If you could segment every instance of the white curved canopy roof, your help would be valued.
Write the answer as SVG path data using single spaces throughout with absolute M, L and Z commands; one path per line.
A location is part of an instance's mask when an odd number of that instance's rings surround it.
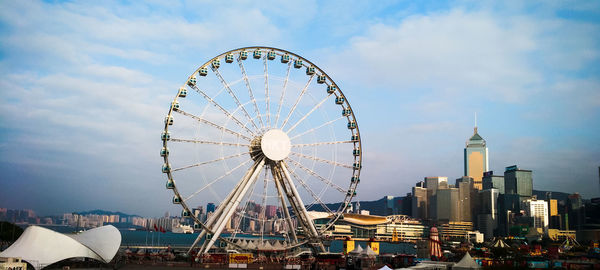
M 68 235 L 59 233 L 39 226 L 31 226 L 27 228 L 15 243 L 0 254 L 0 257 L 19 257 L 33 265 L 36 270 L 65 259 L 77 257 L 85 257 L 95 259 L 106 263 L 110 262 L 117 252 L 121 242 L 121 234 L 113 225 L 108 225 L 86 231 L 79 234 Z

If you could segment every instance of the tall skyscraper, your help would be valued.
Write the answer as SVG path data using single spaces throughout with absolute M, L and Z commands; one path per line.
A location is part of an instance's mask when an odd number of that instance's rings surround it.
M 448 178 L 446 177 L 437 176 L 435 177 L 425 177 L 424 179 L 426 188 L 431 190 L 435 190 L 445 188 L 449 187 L 448 186 Z
M 414 218 L 423 219 L 427 219 L 428 217 L 428 204 L 427 189 L 422 187 L 412 187 L 412 194 L 413 198 L 411 203 L 412 205 L 412 215 Z
M 474 133 L 469 139 L 466 143 L 466 146 L 464 150 L 464 175 L 474 178 L 474 187 L 479 190 L 483 189 L 482 188 L 482 178 L 484 172 L 488 171 L 488 150 L 486 146 L 486 141 L 479 135 L 477 129 L 476 124 L 474 128 Z
M 495 188 L 490 188 L 479 191 L 479 203 L 477 219 L 477 225 L 479 230 L 483 233 L 486 239 L 491 239 L 494 235 L 494 231 L 497 227 L 498 215 L 498 205 L 497 205 L 499 194 L 499 190 Z
M 460 221 L 460 210 L 459 193 L 459 189 L 455 188 L 447 188 L 443 189 L 438 189 L 436 196 L 435 216 L 432 216 L 433 219 L 445 221 Z
M 459 207 L 460 221 L 473 221 L 473 216 L 474 208 L 477 204 L 475 203 L 477 195 L 476 191 L 478 191 L 474 189 L 474 182 L 472 178 L 467 176 L 464 176 L 456 180 L 455 188 L 459 189 Z
M 531 197 L 533 188 L 532 171 L 530 170 L 523 170 L 519 168 L 515 165 L 507 167 L 504 173 L 505 189 L 505 194 L 517 194 L 522 197 Z
M 496 175 L 493 174 L 493 171 L 487 171 L 486 173 L 485 171 L 482 179 L 483 189 L 489 189 L 494 188 L 498 189 L 498 190 L 500 194 L 504 194 L 505 193 L 505 189 L 504 185 L 505 183 L 504 176 L 500 176 Z

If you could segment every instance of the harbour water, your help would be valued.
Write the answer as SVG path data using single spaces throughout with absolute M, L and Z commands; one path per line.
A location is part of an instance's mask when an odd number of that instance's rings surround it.
M 191 246 L 198 235 L 197 233 L 193 234 L 182 234 L 167 232 L 166 233 L 142 231 L 132 231 L 122 230 L 122 246 L 152 246 L 150 245 L 159 246 L 186 247 Z M 415 244 L 411 243 L 396 243 L 380 242 L 380 253 L 405 254 L 416 254 Z M 343 240 L 333 240 L 328 248 L 330 252 L 342 252 L 343 246 Z M 247 239 L 260 239 L 262 236 L 249 235 L 237 236 Z M 361 245 L 364 249 L 368 243 L 366 241 L 355 241 L 355 245 Z M 264 236 L 264 239 L 278 239 L 280 238 L 269 236 Z
M 187 247 L 191 246 L 198 235 L 198 233 L 190 234 L 186 234 L 167 232 L 163 233 L 154 231 L 142 231 L 122 229 L 120 231 L 122 236 L 121 247 L 142 246 L 152 246 L 163 247 L 167 246 L 176 247 Z M 415 244 L 411 243 L 396 243 L 380 242 L 380 253 L 384 254 L 388 253 L 395 254 L 416 254 Z M 342 252 L 343 246 L 343 240 L 333 240 L 328 248 L 330 252 Z M 43 226 L 52 230 L 63 233 L 71 233 L 75 231 L 76 228 L 64 226 Z M 250 239 L 258 239 L 262 236 L 252 235 L 243 235 L 243 238 Z M 368 242 L 364 241 L 355 241 L 355 245 L 359 245 L 365 248 Z M 264 239 L 279 239 L 281 238 L 270 236 L 264 236 Z

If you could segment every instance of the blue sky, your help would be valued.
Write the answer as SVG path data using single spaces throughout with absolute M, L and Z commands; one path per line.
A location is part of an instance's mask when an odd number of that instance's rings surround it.
M 277 1 L 236 1 L 232 3 L 205 1 L 116 1 L 74 2 L 2 1 L 0 11 L 0 139 L 0 208 L 31 208 L 45 215 L 100 208 L 156 217 L 177 209 L 169 203 L 172 194 L 164 189 L 164 175 L 160 173 L 159 134 L 173 93 L 199 65 L 220 53 L 239 47 L 256 45 L 271 46 L 293 51 L 316 63 L 340 85 L 356 113 L 363 141 L 364 165 L 358 200 L 374 200 L 386 195 L 403 196 L 422 177 L 440 175 L 454 179 L 462 176 L 464 143 L 473 132 L 474 112 L 478 115 L 479 132 L 488 142 L 491 169 L 499 173 L 512 164 L 534 171 L 534 189 L 581 193 L 585 198 L 599 197 L 600 125 L 600 4 L 595 1 L 322 1 L 290 1 L 282 4 Z

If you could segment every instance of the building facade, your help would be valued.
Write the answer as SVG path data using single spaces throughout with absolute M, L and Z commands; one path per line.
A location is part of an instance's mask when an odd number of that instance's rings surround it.
M 486 145 L 486 141 L 478 134 L 477 127 L 474 128 L 474 133 L 469 139 L 466 143 L 466 146 L 464 150 L 464 175 L 474 178 L 474 188 L 481 190 L 482 188 L 482 181 L 483 173 L 487 171 L 489 167 L 488 160 L 488 149 Z
M 530 199 L 524 201 L 525 207 L 523 207 L 526 211 L 529 216 L 533 218 L 533 227 L 539 229 L 543 230 L 543 232 L 547 234 L 549 222 L 548 207 L 548 203 L 543 200 Z
M 505 183 L 504 176 L 502 175 L 495 175 L 494 176 L 493 171 L 487 171 L 486 173 L 485 171 L 482 179 L 483 189 L 489 189 L 493 188 L 498 189 L 498 190 L 500 194 L 504 194 L 505 192 Z
M 530 170 L 525 170 L 518 168 L 518 166 L 515 165 L 507 167 L 504 173 L 505 187 L 505 194 L 517 194 L 522 197 L 532 197 L 533 188 L 532 171 Z

